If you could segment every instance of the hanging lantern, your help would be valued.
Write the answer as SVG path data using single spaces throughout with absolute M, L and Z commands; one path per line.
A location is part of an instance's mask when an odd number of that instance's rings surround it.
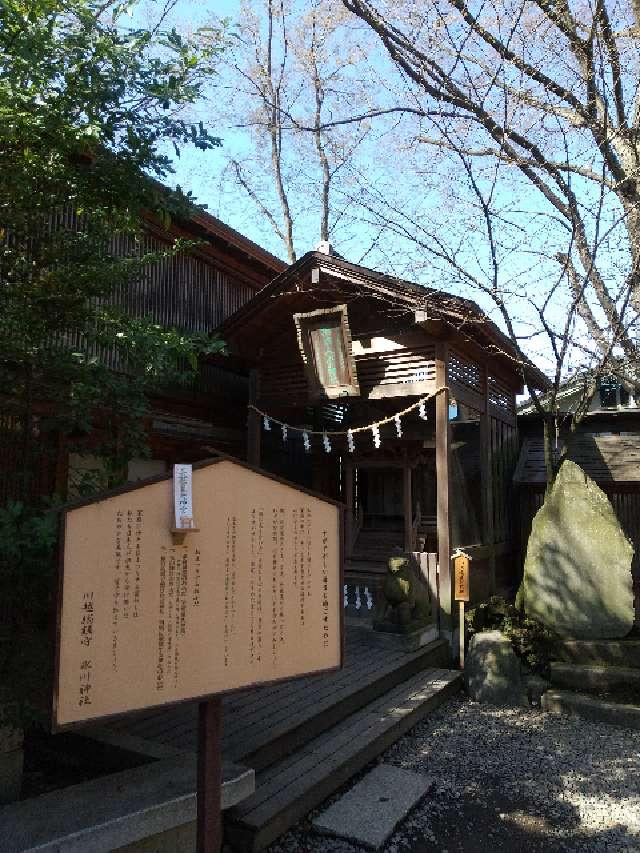
M 424 399 L 420 401 L 418 409 L 419 411 L 419 416 L 421 419 L 426 421 L 428 418 L 426 408 L 426 400 Z
M 283 443 L 286 443 L 288 436 L 288 425 L 283 423 L 281 426 L 282 432 L 282 437 Z
M 371 428 L 374 445 L 377 450 L 379 448 L 381 443 L 379 426 L 374 424 Z
M 350 453 L 353 453 L 355 449 L 355 446 L 353 434 L 352 430 L 349 429 L 347 432 L 347 437 L 348 449 Z
M 331 452 L 331 445 L 329 437 L 326 431 L 323 434 L 323 443 L 326 454 Z
M 265 415 L 263 418 L 263 424 L 265 431 L 269 431 L 271 430 L 270 419 Z
M 309 435 L 305 430 L 302 435 L 304 448 L 307 453 L 310 451 L 310 447 L 311 447 Z
M 402 437 L 402 430 L 401 419 L 399 414 L 396 414 L 394 419 L 396 428 L 397 437 L 400 438 Z

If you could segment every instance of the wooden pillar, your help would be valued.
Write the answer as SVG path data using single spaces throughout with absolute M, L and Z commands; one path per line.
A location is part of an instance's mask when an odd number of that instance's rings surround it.
M 197 853 L 220 853 L 222 842 L 222 824 L 221 801 L 222 779 L 221 739 L 222 729 L 222 704 L 220 698 L 216 697 L 199 703 L 197 782 Z
M 345 502 L 346 506 L 345 521 L 345 550 L 347 559 L 352 556 L 353 521 L 354 511 L 354 503 L 353 486 L 354 470 L 351 465 L 346 465 L 344 469 L 345 475 Z
M 247 462 L 252 465 L 259 467 L 261 462 L 261 419 L 259 414 L 250 407 L 248 411 L 247 434 Z M 258 371 L 253 369 L 250 373 L 249 388 L 249 403 L 255 404 L 257 399 L 258 381 Z
M 493 490 L 491 432 L 491 418 L 489 410 L 489 394 L 488 367 L 483 365 L 483 387 L 485 410 L 481 417 L 480 428 L 480 451 L 483 523 L 483 544 L 489 545 L 489 582 L 491 595 L 495 593 L 496 587 L 496 572 L 494 524 Z
M 439 580 L 439 611 L 441 635 L 451 642 L 453 635 L 451 551 L 450 508 L 450 479 L 449 462 L 450 440 L 449 413 L 449 391 L 442 391 L 436 397 L 436 465 L 437 487 L 437 517 Z M 436 382 L 438 388 L 447 384 L 447 345 L 439 342 L 436 347 Z
M 405 449 L 403 456 L 403 501 L 404 523 L 404 546 L 406 552 L 415 551 L 413 540 L 413 517 L 412 494 L 412 471 L 408 459 L 407 454 Z

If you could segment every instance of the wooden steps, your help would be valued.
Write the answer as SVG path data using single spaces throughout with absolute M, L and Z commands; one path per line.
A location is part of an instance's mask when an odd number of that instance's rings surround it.
M 227 714 L 225 726 L 224 745 L 225 757 L 260 770 L 289 755 L 300 746 L 392 688 L 426 667 L 443 666 L 448 662 L 450 653 L 446 642 L 439 640 L 413 653 L 400 652 L 391 658 L 383 658 L 376 645 L 370 645 L 368 658 L 359 657 L 357 674 L 348 664 L 343 670 L 324 677 L 320 683 L 316 677 L 305 681 L 296 691 L 294 684 L 285 685 L 273 696 L 263 698 L 251 714 Z
M 360 531 L 349 560 L 355 563 L 360 562 L 381 564 L 385 572 L 389 557 L 403 550 L 403 531 L 373 528 L 364 528 Z
M 429 669 L 415 675 L 390 689 L 314 738 L 307 740 L 297 751 L 257 774 L 257 786 L 255 794 L 227 813 L 225 821 L 225 837 L 242 851 L 258 851 L 265 847 L 346 782 L 361 769 L 461 687 L 462 680 L 460 672 L 444 669 Z

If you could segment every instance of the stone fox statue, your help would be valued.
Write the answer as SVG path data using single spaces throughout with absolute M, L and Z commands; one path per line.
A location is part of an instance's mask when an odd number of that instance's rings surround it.
M 428 625 L 432 620 L 432 604 L 429 588 L 423 577 L 420 567 L 413 556 L 399 556 L 388 559 L 388 571 L 382 586 L 382 598 L 379 615 L 374 627 L 383 630 L 408 631 Z

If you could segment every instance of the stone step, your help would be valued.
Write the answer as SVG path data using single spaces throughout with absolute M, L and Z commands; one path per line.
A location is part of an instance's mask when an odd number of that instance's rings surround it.
M 557 658 L 562 661 L 580 664 L 601 664 L 640 668 L 640 637 L 631 639 L 587 641 L 589 640 L 565 640 L 560 642 L 557 647 Z
M 463 679 L 460 672 L 444 669 L 432 669 L 423 672 L 400 684 L 321 735 L 305 743 L 293 754 L 258 775 L 256 793 L 228 812 L 225 818 L 225 837 L 239 849 L 248 853 L 261 850 L 285 832 L 295 823 L 344 784 L 370 762 L 461 687 Z
M 602 664 L 581 664 L 553 661 L 550 665 L 550 679 L 552 684 L 573 689 L 596 690 L 605 691 L 612 688 L 623 686 L 637 686 L 640 696 L 640 668 L 624 667 Z
M 601 722 L 630 729 L 640 730 L 640 706 L 622 704 L 601 700 L 596 697 L 572 691 L 554 690 L 548 690 L 543 694 L 541 702 L 542 710 L 550 713 L 572 715 L 579 716 L 597 722 Z
M 197 761 L 194 755 L 185 754 L 131 769 L 89 780 L 0 808 L 0 852 L 5 853 L 108 853 L 115 850 L 132 849 L 140 851 L 180 851 L 194 848 L 196 812 Z M 223 768 L 222 807 L 226 809 L 236 804 L 255 790 L 253 769 L 226 764 Z

